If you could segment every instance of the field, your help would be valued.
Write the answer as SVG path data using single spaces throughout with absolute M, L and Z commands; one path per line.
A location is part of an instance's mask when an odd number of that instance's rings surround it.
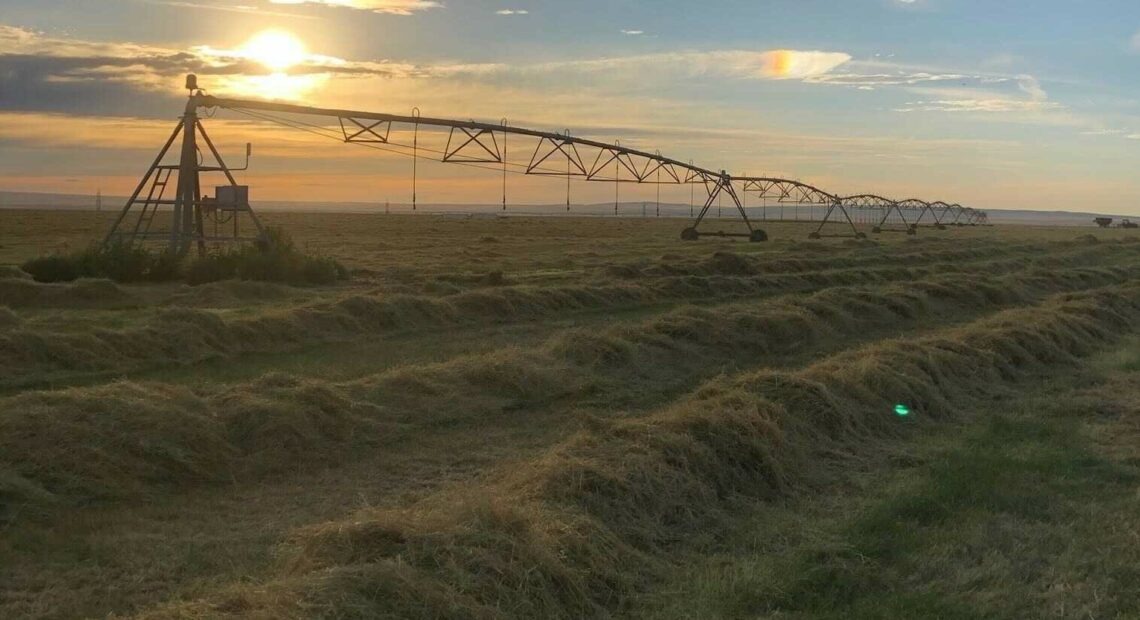
M 0 617 L 261 618 L 739 618 L 1103 618 L 1140 616 L 1140 234 L 1123 230 L 991 227 L 808 242 L 808 224 L 766 223 L 771 243 L 678 240 L 683 221 L 650 219 L 466 219 L 408 215 L 266 214 L 309 252 L 335 257 L 353 271 L 350 282 L 303 289 L 258 282 L 128 285 L 96 280 L 40 285 L 8 266 L 0 278 Z M 107 213 L 0 211 L 0 266 L 84 246 L 106 229 Z

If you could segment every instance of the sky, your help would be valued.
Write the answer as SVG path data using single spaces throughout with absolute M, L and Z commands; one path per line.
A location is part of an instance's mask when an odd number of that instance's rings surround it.
M 0 190 L 120 195 L 130 193 L 186 106 L 183 75 L 193 71 L 210 94 L 360 110 L 488 121 L 611 141 L 739 175 L 768 175 L 799 179 L 840 195 L 874 193 L 896 198 L 919 197 L 977 207 L 1139 213 L 1140 181 L 1140 1 L 1121 0 L 510 0 L 0 0 Z M 220 110 L 203 124 L 232 164 L 243 161 L 246 141 L 255 144 L 251 169 L 242 176 L 254 199 L 408 203 L 412 190 L 410 157 L 345 144 Z M 503 179 L 494 172 L 423 160 L 417 165 L 416 196 L 421 203 L 498 203 Z M 565 182 L 511 174 L 507 193 L 511 204 L 558 203 L 565 199 Z M 573 202 L 613 200 L 613 184 L 573 182 Z M 622 201 L 655 199 L 657 186 L 620 187 Z M 417 137 L 428 150 L 442 147 L 448 136 L 427 130 Z M 665 186 L 662 200 L 688 202 L 689 188 Z M 511 159 L 524 164 L 535 144 L 519 140 Z M 392 140 L 411 142 L 410 128 L 396 128 Z

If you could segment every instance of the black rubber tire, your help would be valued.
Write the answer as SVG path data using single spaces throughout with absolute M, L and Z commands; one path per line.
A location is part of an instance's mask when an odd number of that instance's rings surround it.
M 681 233 L 681 239 L 687 241 L 694 241 L 699 239 L 700 235 L 696 228 L 691 227 L 684 229 Z
M 912 226 L 912 227 L 908 228 L 906 232 L 907 236 L 913 236 L 917 235 L 917 230 L 916 228 Z
M 813 232 L 809 234 L 808 238 L 814 240 L 816 240 L 821 239 L 821 235 L 817 232 Z
M 867 237 L 866 233 L 861 232 L 857 232 L 855 236 L 856 239 L 866 239 Z
M 756 229 L 752 231 L 749 241 L 754 243 L 759 242 L 764 242 L 768 241 L 768 236 L 765 231 L 760 229 Z
M 882 231 L 880 227 L 876 226 L 872 228 L 872 233 L 876 234 L 880 234 Z

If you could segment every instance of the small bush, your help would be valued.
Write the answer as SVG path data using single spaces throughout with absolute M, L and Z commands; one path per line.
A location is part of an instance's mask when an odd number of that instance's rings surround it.
M 166 252 L 155 253 L 145 248 L 121 243 L 109 245 L 93 245 L 87 249 L 73 254 L 45 256 L 25 262 L 21 268 L 39 282 L 67 282 L 82 278 L 107 278 L 120 282 L 167 281 L 179 278 L 179 257 Z
M 256 280 L 301 285 L 312 285 L 329 284 L 348 277 L 348 270 L 331 257 L 317 257 L 304 254 L 297 250 L 291 239 L 280 229 L 270 228 L 263 239 L 254 245 L 219 252 L 193 260 L 186 266 L 186 279 L 191 284 L 199 284 L 226 279 Z
M 310 256 L 301 252 L 283 230 L 270 228 L 257 244 L 222 250 L 199 258 L 187 258 L 165 251 L 157 252 L 128 244 L 94 245 L 86 250 L 72 254 L 47 256 L 27 261 L 21 268 L 39 282 L 68 282 L 83 278 L 106 278 L 119 282 L 156 282 L 184 280 L 194 285 L 230 279 L 269 281 L 297 285 L 314 285 L 327 284 L 347 278 L 349 274 L 345 267 L 332 258 Z
M 21 266 L 22 270 L 30 274 L 37 282 L 68 282 L 80 278 L 79 261 L 72 257 L 60 255 L 51 255 L 29 260 Z

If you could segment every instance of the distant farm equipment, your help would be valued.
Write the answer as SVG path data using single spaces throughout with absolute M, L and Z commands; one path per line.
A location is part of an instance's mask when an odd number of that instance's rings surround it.
M 1108 217 L 1098 217 L 1093 220 L 1100 228 L 1111 228 L 1115 219 Z M 1119 228 L 1126 229 L 1133 229 L 1140 228 L 1140 223 L 1134 222 L 1127 218 L 1123 218 L 1118 225 Z
M 109 231 L 105 243 L 163 242 L 171 253 L 186 254 L 195 244 L 202 255 L 208 243 L 255 240 L 265 233 L 248 200 L 250 188 L 238 184 L 232 173 L 244 169 L 228 167 L 200 121 L 199 110 L 224 110 L 332 139 L 411 157 L 411 210 L 416 211 L 417 160 L 428 158 L 488 170 L 502 176 L 502 210 L 507 211 L 507 173 L 566 178 L 566 211 L 570 210 L 570 179 L 614 184 L 614 215 L 618 215 L 621 185 L 629 183 L 656 185 L 659 214 L 662 185 L 689 186 L 692 224 L 681 232 L 682 240 L 696 240 L 703 236 L 740 237 L 759 242 L 768 240 L 765 231 L 754 227 L 748 215 L 748 198 L 783 204 L 827 210 L 811 237 L 865 237 L 857 223 L 870 224 L 872 233 L 901 232 L 914 236 L 921 225 L 942 230 L 950 226 L 987 225 L 987 213 L 956 204 L 918 199 L 896 200 L 869 194 L 844 197 L 796 180 L 761 176 L 739 176 L 646 151 L 560 133 L 512 127 L 504 120 L 497 124 L 421 116 L 417 108 L 408 116 L 384 113 L 330 109 L 272 102 L 213 97 L 198 87 L 197 77 L 189 74 L 185 84 L 190 93 L 183 117 Z M 697 231 L 715 205 L 719 214 L 721 199 L 738 212 L 746 231 Z M 219 186 L 214 197 L 203 196 L 199 174 L 210 172 L 225 174 L 227 183 Z M 397 142 L 392 127 L 411 128 L 411 144 Z M 164 230 L 151 228 L 159 211 L 167 211 L 158 220 L 170 226 Z M 439 148 L 422 144 L 425 134 L 439 138 Z M 522 158 L 508 160 L 507 139 L 512 141 L 512 153 L 524 153 Z M 838 234 L 823 234 L 828 223 L 842 227 Z M 164 163 L 168 153 L 180 153 L 178 163 Z M 174 197 L 166 196 L 167 185 L 174 182 Z M 239 227 L 238 219 L 248 219 L 250 223 Z M 246 145 L 247 167 L 251 148 Z M 318 123 L 296 117 L 317 118 Z M 174 144 L 182 136 L 181 149 Z

